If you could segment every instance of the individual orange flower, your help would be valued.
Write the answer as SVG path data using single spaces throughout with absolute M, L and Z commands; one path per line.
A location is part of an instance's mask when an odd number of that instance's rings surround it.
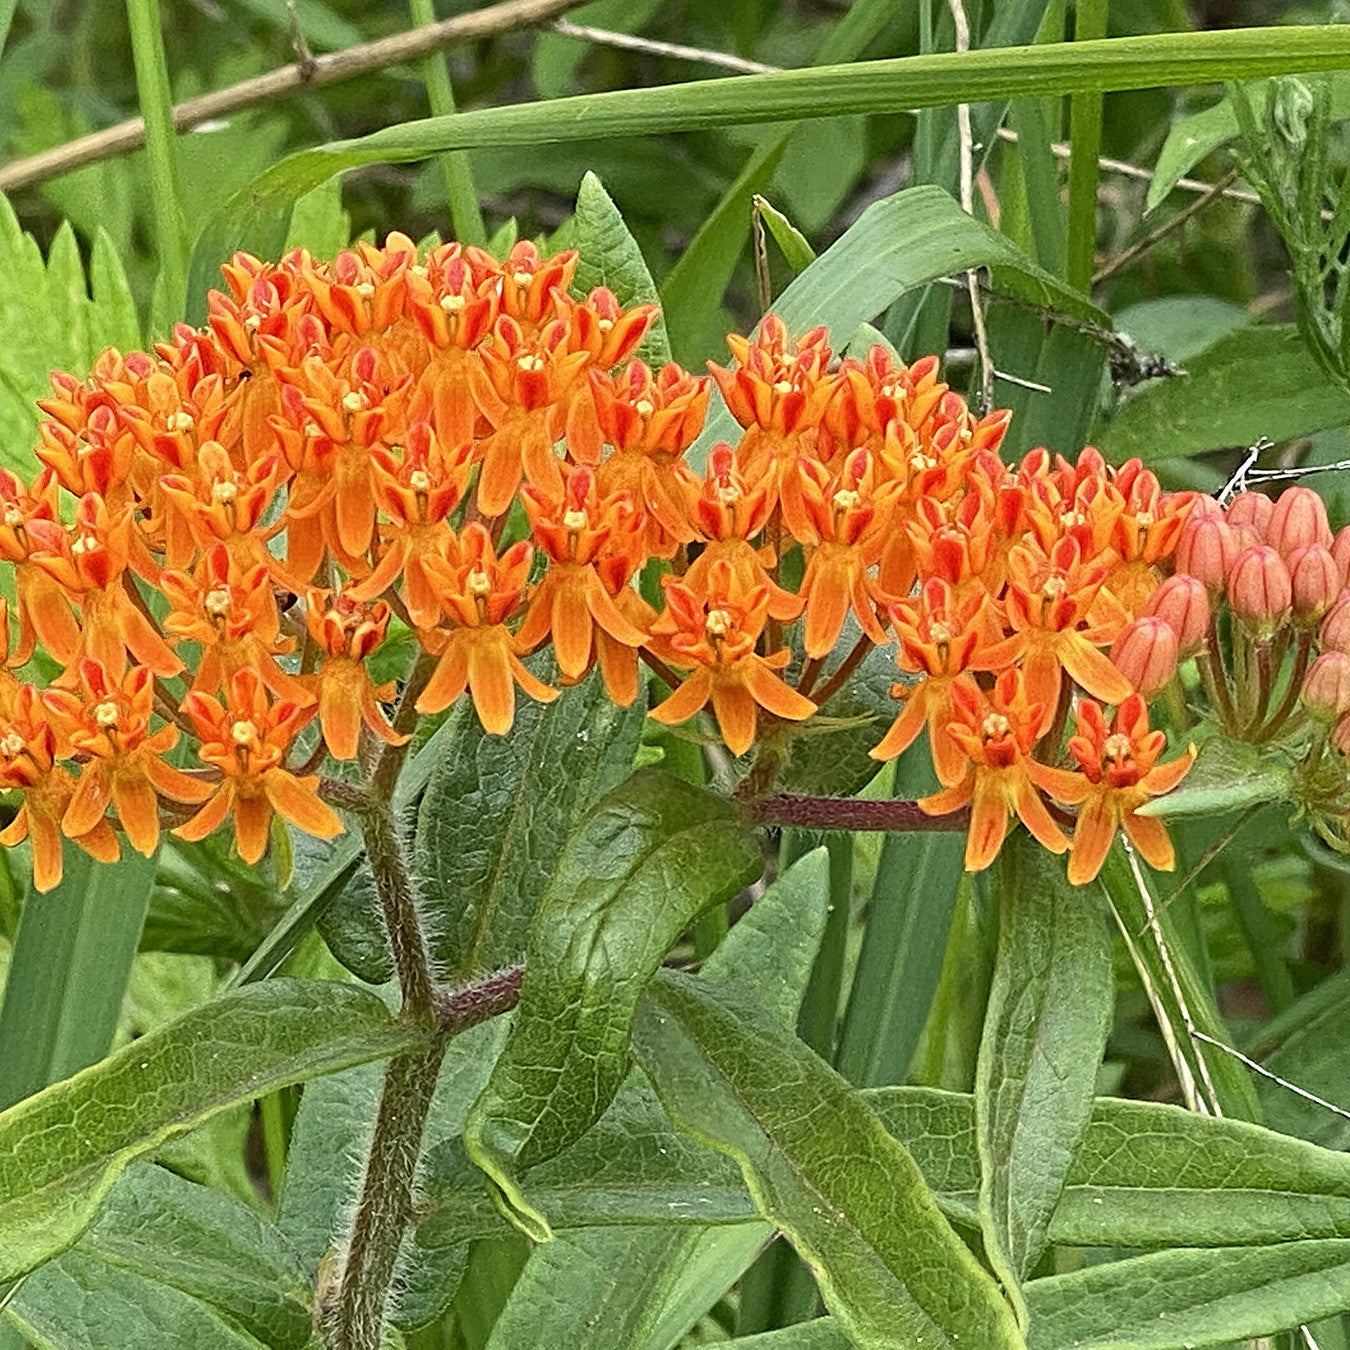
M 1167 742 L 1163 730 L 1149 730 L 1147 706 L 1141 697 L 1132 694 L 1118 708 L 1109 728 L 1100 704 L 1086 698 L 1077 709 L 1077 734 L 1069 739 L 1068 746 L 1082 772 L 1072 772 L 1035 763 L 1031 769 L 1034 781 L 1051 796 L 1068 805 L 1078 805 L 1078 816 L 1070 852 L 1068 880 L 1078 886 L 1095 879 L 1120 828 L 1149 864 L 1160 871 L 1175 868 L 1175 852 L 1161 820 L 1136 813 L 1148 799 L 1166 794 L 1178 785 L 1195 760 L 1195 747 L 1189 747 L 1179 758 L 1161 766 L 1157 762 Z
M 505 513 L 523 477 L 536 488 L 556 494 L 562 490 L 562 474 L 554 446 L 564 429 L 567 406 L 575 381 L 590 360 L 588 352 L 569 350 L 570 329 L 566 320 L 556 319 L 546 324 L 532 341 L 514 319 L 504 313 L 498 320 L 491 334 L 477 349 L 481 361 L 467 370 L 476 406 L 494 429 L 482 444 L 483 461 L 477 488 L 477 505 L 484 516 L 492 518 Z
M 691 671 L 675 691 L 651 712 L 651 717 L 669 726 L 693 718 L 710 700 L 723 739 L 734 755 L 744 754 L 754 742 L 759 708 L 786 720 L 802 721 L 815 711 L 815 703 L 785 684 L 775 671 L 783 668 L 790 658 L 786 649 L 763 657 L 754 650 L 769 613 L 769 591 L 765 585 L 746 585 L 724 559 L 711 567 L 704 592 L 696 593 L 689 585 L 666 579 L 666 610 L 656 628 L 661 637 L 652 645 L 672 666 Z
M 379 601 L 367 608 L 340 591 L 332 595 L 312 588 L 305 597 L 308 634 L 324 657 L 314 678 L 322 733 L 330 753 L 342 761 L 356 758 L 362 723 L 388 745 L 405 744 L 409 737 L 393 731 L 378 704 L 393 697 L 395 684 L 374 685 L 364 663 L 385 641 L 390 615 L 388 606 Z
M 342 832 L 342 820 L 318 797 L 318 776 L 298 777 L 282 766 L 295 736 L 314 715 L 314 706 L 302 707 L 287 699 L 271 703 L 257 672 L 245 667 L 232 677 L 225 702 L 199 691 L 190 692 L 182 704 L 201 742 L 197 757 L 222 773 L 222 779 L 198 813 L 172 833 L 191 842 L 207 837 L 233 813 L 236 845 L 241 859 L 252 865 L 265 853 L 274 812 L 305 833 L 327 840 Z
M 210 795 L 211 787 L 167 764 L 163 757 L 176 745 L 179 733 L 171 724 L 152 732 L 149 725 L 154 707 L 154 676 L 146 666 L 135 666 L 118 679 L 96 660 L 86 659 L 79 664 L 79 692 L 52 688 L 41 697 L 60 744 L 85 760 L 61 825 L 68 838 L 81 839 L 97 828 L 111 805 L 133 848 L 149 858 L 159 844 L 159 795 L 181 803 L 199 803 Z
M 1021 671 L 1014 668 L 1000 674 L 991 695 L 986 696 L 968 675 L 956 681 L 950 690 L 954 717 L 947 730 L 968 758 L 967 773 L 958 783 L 919 800 L 920 809 L 931 815 L 943 815 L 969 805 L 971 814 L 964 861 L 966 871 L 983 871 L 994 860 L 1005 838 L 1010 818 L 1016 815 L 1041 844 L 1054 853 L 1063 853 L 1069 844 L 1037 792 L 1032 748 L 1039 734 L 1041 709 L 1029 700 Z
M 39 639 L 47 653 L 65 666 L 79 653 L 80 631 L 69 594 L 49 570 L 30 560 L 35 553 L 60 554 L 66 545 L 65 532 L 59 521 L 58 484 L 49 469 L 38 475 L 30 491 L 10 470 L 0 469 L 0 560 L 14 564 L 19 642 L 8 663 L 18 667 L 28 661 Z
M 583 464 L 570 470 L 563 499 L 550 500 L 528 485 L 520 495 L 537 541 L 551 562 L 532 597 L 516 639 L 521 650 L 529 651 L 550 637 L 560 672 L 568 684 L 581 679 L 595 659 L 596 629 L 635 651 L 647 641 L 647 633 L 624 617 L 600 576 L 598 566 L 605 551 L 640 553 L 644 522 L 626 492 L 600 499 L 595 488 L 595 474 Z M 630 575 L 637 567 L 624 566 L 620 573 Z
M 439 588 L 443 610 L 450 620 L 450 633 L 422 632 L 423 644 L 440 654 L 440 661 L 416 705 L 417 712 L 432 713 L 446 709 L 468 689 L 483 727 L 491 734 L 503 735 L 513 726 L 516 684 L 537 701 L 550 702 L 558 692 L 538 680 L 520 661 L 518 643 L 507 625 L 521 607 L 534 552 L 528 541 L 518 541 L 498 557 L 489 531 L 479 522 L 468 524 L 458 540 L 448 541 L 444 555 L 428 562 Z
M 1025 546 L 1014 547 L 1009 553 L 1009 583 L 1004 603 L 1007 620 L 1017 637 L 1015 656 L 1025 671 L 1029 698 L 1042 706 L 1041 734 L 1049 729 L 1059 702 L 1065 672 L 1090 695 L 1117 704 L 1133 692 L 1129 682 L 1099 648 L 1112 642 L 1129 617 L 1124 608 L 1103 587 L 1109 564 L 1085 564 L 1077 540 L 1068 535 L 1055 545 L 1048 556 Z
M 794 537 L 808 548 L 808 559 L 798 595 L 805 603 L 804 649 L 809 658 L 821 659 L 832 650 L 851 611 L 867 638 L 881 646 L 888 639 L 877 617 L 878 598 L 868 570 L 880 554 L 894 490 L 875 485 L 872 456 L 863 448 L 849 454 L 836 473 L 817 461 L 803 460 L 783 480 L 781 491 L 783 516 Z
M 893 685 L 891 695 L 905 700 L 903 709 L 882 741 L 870 753 L 875 760 L 891 760 L 904 751 L 927 725 L 933 763 L 939 782 L 948 787 L 957 783 L 966 771 L 967 755 L 946 729 L 955 716 L 950 695 L 955 681 L 967 671 L 998 669 L 1006 662 L 1010 648 L 1006 641 L 989 643 L 988 612 L 991 606 L 988 595 L 973 593 L 960 601 L 950 584 L 934 576 L 925 582 L 918 596 L 890 605 L 890 617 L 901 646 L 896 658 L 899 667 L 920 677 L 914 683 Z
M 383 530 L 383 551 L 372 574 L 346 590 L 351 599 L 362 601 L 375 599 L 402 578 L 401 594 L 413 623 L 422 629 L 435 626 L 441 605 L 426 561 L 438 556 L 448 529 L 447 518 L 463 496 L 474 461 L 472 443 L 466 442 L 453 451 L 444 451 L 427 420 L 418 420 L 410 426 L 401 461 L 383 446 L 371 450 L 376 500 L 391 524 Z
M 278 665 L 277 657 L 292 652 L 294 640 L 280 637 L 280 617 L 268 566 L 264 563 L 242 566 L 221 542 L 207 549 L 193 573 L 165 571 L 159 583 L 171 606 L 161 624 L 170 641 L 196 643 L 200 649 L 192 687 L 210 693 L 226 687 L 236 671 L 247 666 L 255 669 L 274 693 L 304 702 L 309 698 L 301 685 Z
M 125 668 L 127 652 L 158 676 L 170 677 L 182 670 L 182 663 L 164 641 L 145 609 L 132 598 L 135 583 L 127 571 L 134 527 L 129 506 L 115 512 L 93 493 L 81 498 L 76 508 L 72 538 L 63 532 L 43 531 L 47 547 L 30 553 L 31 563 L 47 572 L 80 605 L 81 615 L 77 646 L 65 659 L 69 665 L 66 678 L 72 683 L 80 660 L 88 655 L 116 676 Z M 32 618 L 46 641 L 43 626 L 47 620 Z M 39 522 L 31 523 L 30 534 L 38 530 Z
M 726 443 L 717 443 L 710 452 L 703 481 L 689 483 L 688 511 L 691 522 L 707 542 L 682 579 L 695 593 L 707 587 L 710 570 L 723 562 L 729 565 L 743 588 L 765 586 L 769 600 L 769 616 L 781 622 L 790 622 L 801 614 L 804 600 L 779 586 L 766 570 L 778 560 L 771 543 L 757 547 L 750 541 L 762 535 L 771 520 L 776 500 L 768 466 L 763 466 L 755 476 L 747 476 L 736 452 Z
M 23 798 L 13 821 L 0 834 L 0 845 L 11 848 L 26 839 L 30 840 L 34 886 L 41 893 L 59 885 L 63 872 L 61 824 L 75 790 L 75 780 L 65 768 L 55 763 L 57 738 L 35 686 L 20 686 L 12 713 L 0 723 L 0 788 L 20 790 Z M 100 817 L 94 827 L 74 841 L 99 862 L 117 862 L 121 846 L 109 823 Z

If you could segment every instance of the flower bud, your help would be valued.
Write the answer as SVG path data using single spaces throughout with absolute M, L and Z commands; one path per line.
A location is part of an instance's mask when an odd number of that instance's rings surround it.
M 1324 619 L 1319 636 L 1320 647 L 1325 651 L 1339 651 L 1350 655 L 1350 591 L 1342 591 Z
M 1178 641 L 1176 633 L 1166 620 L 1155 616 L 1146 616 L 1134 621 L 1121 631 L 1110 650 L 1110 659 L 1144 699 L 1151 698 L 1163 689 L 1175 674 L 1178 666 Z
M 1343 756 L 1350 756 L 1350 714 L 1345 714 L 1336 724 L 1331 735 L 1332 746 Z
M 1192 497 L 1186 513 L 1186 521 L 1191 522 L 1209 518 L 1224 519 L 1224 509 L 1214 497 L 1200 493 L 1195 493 Z
M 1319 544 L 1310 544 L 1297 549 L 1287 558 L 1291 582 L 1293 609 L 1299 618 L 1311 624 L 1318 622 L 1336 600 L 1341 590 L 1340 574 L 1332 551 Z
M 1309 488 L 1294 486 L 1282 493 L 1270 512 L 1263 532 L 1265 541 L 1287 558 L 1298 548 L 1316 544 L 1329 548 L 1333 542 L 1325 505 L 1320 496 Z
M 1225 517 L 1229 525 L 1235 529 L 1248 529 L 1258 537 L 1258 542 L 1265 540 L 1268 524 L 1274 509 L 1274 503 L 1263 494 L 1256 492 L 1243 492 L 1234 497 L 1226 510 Z
M 1340 571 L 1341 583 L 1344 587 L 1350 577 L 1350 524 L 1340 530 L 1335 536 L 1331 550 Z
M 1301 697 L 1305 709 L 1314 719 L 1330 724 L 1350 712 L 1350 655 L 1337 651 L 1325 652 L 1317 658 L 1309 669 L 1303 683 Z
M 1145 616 L 1161 618 L 1167 622 L 1177 637 L 1179 655 L 1184 658 L 1192 653 L 1203 641 L 1208 631 L 1211 614 L 1208 593 L 1204 585 L 1191 574 L 1177 573 L 1162 583 L 1149 599 L 1144 610 Z
M 1181 533 L 1175 555 L 1176 571 L 1197 578 L 1213 596 L 1221 592 L 1240 550 L 1236 533 L 1226 521 L 1203 516 L 1197 520 L 1189 520 Z
M 1228 576 L 1227 585 L 1229 604 L 1236 617 L 1267 637 L 1289 613 L 1292 601 L 1291 579 L 1285 562 L 1272 546 L 1258 545 L 1246 549 L 1238 556 Z

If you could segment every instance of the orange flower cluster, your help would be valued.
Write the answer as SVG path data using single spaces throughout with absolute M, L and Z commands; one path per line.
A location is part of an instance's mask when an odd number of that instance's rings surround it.
M 258 860 L 277 817 L 322 838 L 342 829 L 315 770 L 406 739 L 385 712 L 395 689 L 372 678 L 369 662 L 395 624 L 413 633 L 423 652 L 404 700 L 433 715 L 467 694 L 489 733 L 510 731 L 517 693 L 545 702 L 595 668 L 614 701 L 634 702 L 644 660 L 671 688 L 651 715 L 673 725 L 708 709 L 735 755 L 813 715 L 872 646 L 896 645 L 901 711 L 873 754 L 889 760 L 927 730 L 941 790 L 924 803 L 933 812 L 971 807 L 968 867 L 987 867 L 1015 816 L 1052 850 L 1069 848 L 1062 806 L 1078 805 L 1072 875 L 1093 876 L 1119 824 L 1156 866 L 1172 864 L 1165 833 L 1132 813 L 1184 774 L 1189 756 L 1162 768 L 1144 704 L 1174 673 L 1186 625 L 1153 611 L 1193 504 L 1190 494 L 1167 494 L 1137 461 L 1114 470 L 1090 449 L 1074 465 L 1038 450 L 1010 468 L 998 456 L 1009 414 L 976 415 L 940 379 L 936 357 L 905 366 L 879 346 L 861 360 L 835 360 L 822 328 L 795 339 L 771 316 L 754 339 L 730 337 L 733 362 L 704 376 L 634 358 L 656 310 L 623 307 L 606 288 L 574 294 L 575 252 L 547 258 L 521 243 L 503 261 L 452 242 L 421 255 L 403 235 L 320 262 L 297 250 L 274 265 L 236 255 L 202 329 L 181 326 L 153 354 L 105 352 L 87 380 L 54 375 L 32 482 L 0 473 L 0 555 L 14 566 L 18 637 L 7 666 L 24 666 L 38 648 L 61 669 L 44 689 L 8 674 L 0 688 L 0 782 L 23 800 L 1 843 L 30 839 L 40 889 L 60 879 L 63 835 L 100 859 L 156 848 L 162 824 L 197 840 L 231 820 L 241 857 Z M 743 432 L 691 465 L 714 382 Z M 557 681 L 547 684 L 523 659 L 551 644 Z M 850 623 L 857 643 L 830 673 L 824 668 Z M 1067 741 L 1077 773 L 1059 763 L 1077 690 L 1077 734 Z

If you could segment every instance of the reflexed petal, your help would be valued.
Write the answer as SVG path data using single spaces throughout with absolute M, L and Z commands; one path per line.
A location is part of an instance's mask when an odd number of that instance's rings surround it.
M 713 709 L 723 740 L 732 753 L 739 756 L 749 750 L 755 739 L 758 709 L 755 700 L 742 682 L 732 679 L 713 680 L 711 691 Z
M 1024 770 L 1019 776 L 1016 787 L 1015 805 L 1018 816 L 1037 840 L 1048 850 L 1055 853 L 1063 853 L 1069 846 L 1069 842 L 1049 812 Z
M 1156 766 L 1145 775 L 1140 782 L 1140 786 L 1151 796 L 1162 796 L 1174 789 L 1184 777 L 1194 762 L 1197 753 L 1193 744 L 1177 759 L 1169 763 Z
M 1117 704 L 1128 698 L 1134 691 L 1130 682 L 1115 666 L 1106 655 L 1079 635 L 1073 633 L 1059 648 L 1065 670 L 1086 692 L 1108 703 Z
M 869 753 L 870 757 L 880 761 L 887 761 L 895 758 L 911 745 L 924 727 L 927 717 L 927 706 L 930 700 L 930 685 L 926 682 L 920 682 L 909 695 L 902 709 L 883 738 Z M 957 754 L 963 768 L 965 760 L 957 749 Z M 939 775 L 940 781 L 948 781 Z M 961 777 L 959 768 L 956 777 Z
M 754 700 L 771 713 L 786 720 L 800 721 L 813 716 L 817 707 L 810 699 L 793 689 L 771 671 L 767 664 L 759 658 L 752 655 L 744 659 L 748 664 L 744 672 L 744 685 Z
M 146 776 L 156 791 L 162 795 L 177 801 L 194 804 L 204 802 L 212 793 L 212 785 L 192 777 L 154 757 L 146 756 L 143 761 Z
M 537 702 L 548 703 L 554 700 L 558 695 L 558 690 L 544 683 L 532 674 L 529 669 L 511 652 L 508 659 L 512 676 L 521 689 L 531 698 Z
M 365 680 L 363 671 L 348 662 L 348 670 L 326 670 L 320 686 L 319 711 L 322 734 L 329 750 L 336 759 L 351 760 L 356 757 L 362 720 L 362 697 Z
M 234 795 L 233 784 L 226 782 L 220 786 L 213 797 L 189 820 L 172 831 L 175 836 L 190 842 L 200 841 L 212 833 L 222 824 L 229 814 Z
M 555 591 L 552 615 L 552 635 L 555 655 L 561 672 L 571 680 L 579 679 L 590 663 L 593 640 L 593 621 L 585 590 L 585 579 L 580 573 L 565 577 Z
M 676 689 L 649 713 L 652 718 L 665 725 L 679 724 L 694 716 L 705 706 L 711 694 L 711 677 L 707 669 L 701 668 L 686 677 Z
M 467 653 L 469 690 L 481 723 L 489 734 L 504 735 L 512 728 L 514 718 L 515 692 L 505 641 L 478 642 L 471 645 Z M 510 641 L 503 629 L 502 638 Z
M 1085 775 L 1046 765 L 1031 759 L 1027 764 L 1027 770 L 1033 783 L 1056 800 L 1067 805 L 1073 805 L 1085 800 L 1092 788 Z
M 95 827 L 104 816 L 111 799 L 105 773 L 98 764 L 88 764 L 81 775 L 62 821 L 62 829 L 66 836 L 73 838 L 84 834 Z
M 324 839 L 333 838 L 344 830 L 342 819 L 317 795 L 318 777 L 298 778 L 284 769 L 272 769 L 262 776 L 262 782 L 268 798 L 275 809 L 284 819 L 306 833 Z
M 148 858 L 152 856 L 158 847 L 159 833 L 158 798 L 146 778 L 123 772 L 113 778 L 111 793 L 116 810 L 131 846 Z
M 1172 871 L 1175 866 L 1175 852 L 1163 822 L 1157 818 L 1145 817 L 1132 813 L 1125 816 L 1122 823 L 1126 834 L 1142 856 L 1156 871 Z
M 260 795 L 251 797 L 237 796 L 234 806 L 235 832 L 237 850 L 242 860 L 250 864 L 257 863 L 266 853 L 273 810 L 269 797 Z
M 452 634 L 451 640 L 447 646 L 429 682 L 419 697 L 415 706 L 417 713 L 430 714 L 439 712 L 450 706 L 465 690 L 468 677 L 468 665 L 467 654 L 459 634 Z
M 965 869 L 972 872 L 984 870 L 994 861 L 1006 835 L 1008 818 L 1008 811 L 1000 786 L 982 775 L 985 779 L 976 785 L 971 804 L 971 815 L 964 860 Z
M 973 769 L 959 782 L 919 799 L 916 804 L 928 815 L 945 815 L 962 808 L 970 803 L 976 779 L 976 774 Z
M 35 889 L 40 892 L 48 892 L 60 883 L 63 873 L 62 838 L 53 821 L 44 817 L 33 816 L 29 822 L 29 832 Z
M 1116 834 L 1117 821 L 1104 793 L 1098 793 L 1089 798 L 1080 809 L 1070 852 L 1068 879 L 1072 885 L 1085 885 L 1096 877 L 1108 853 Z

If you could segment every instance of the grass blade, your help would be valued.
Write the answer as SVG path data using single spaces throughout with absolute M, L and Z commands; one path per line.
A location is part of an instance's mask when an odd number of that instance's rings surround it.
M 1101 89 L 1088 89 L 1074 94 L 1071 101 L 1070 120 L 1071 159 L 1069 181 L 1067 280 L 1076 288 L 1087 291 L 1092 278 L 1096 230 L 1096 202 L 1098 163 L 1101 145 L 1103 100 Z M 1078 0 L 1075 21 L 1076 45 L 1103 38 L 1107 30 L 1108 0 Z

